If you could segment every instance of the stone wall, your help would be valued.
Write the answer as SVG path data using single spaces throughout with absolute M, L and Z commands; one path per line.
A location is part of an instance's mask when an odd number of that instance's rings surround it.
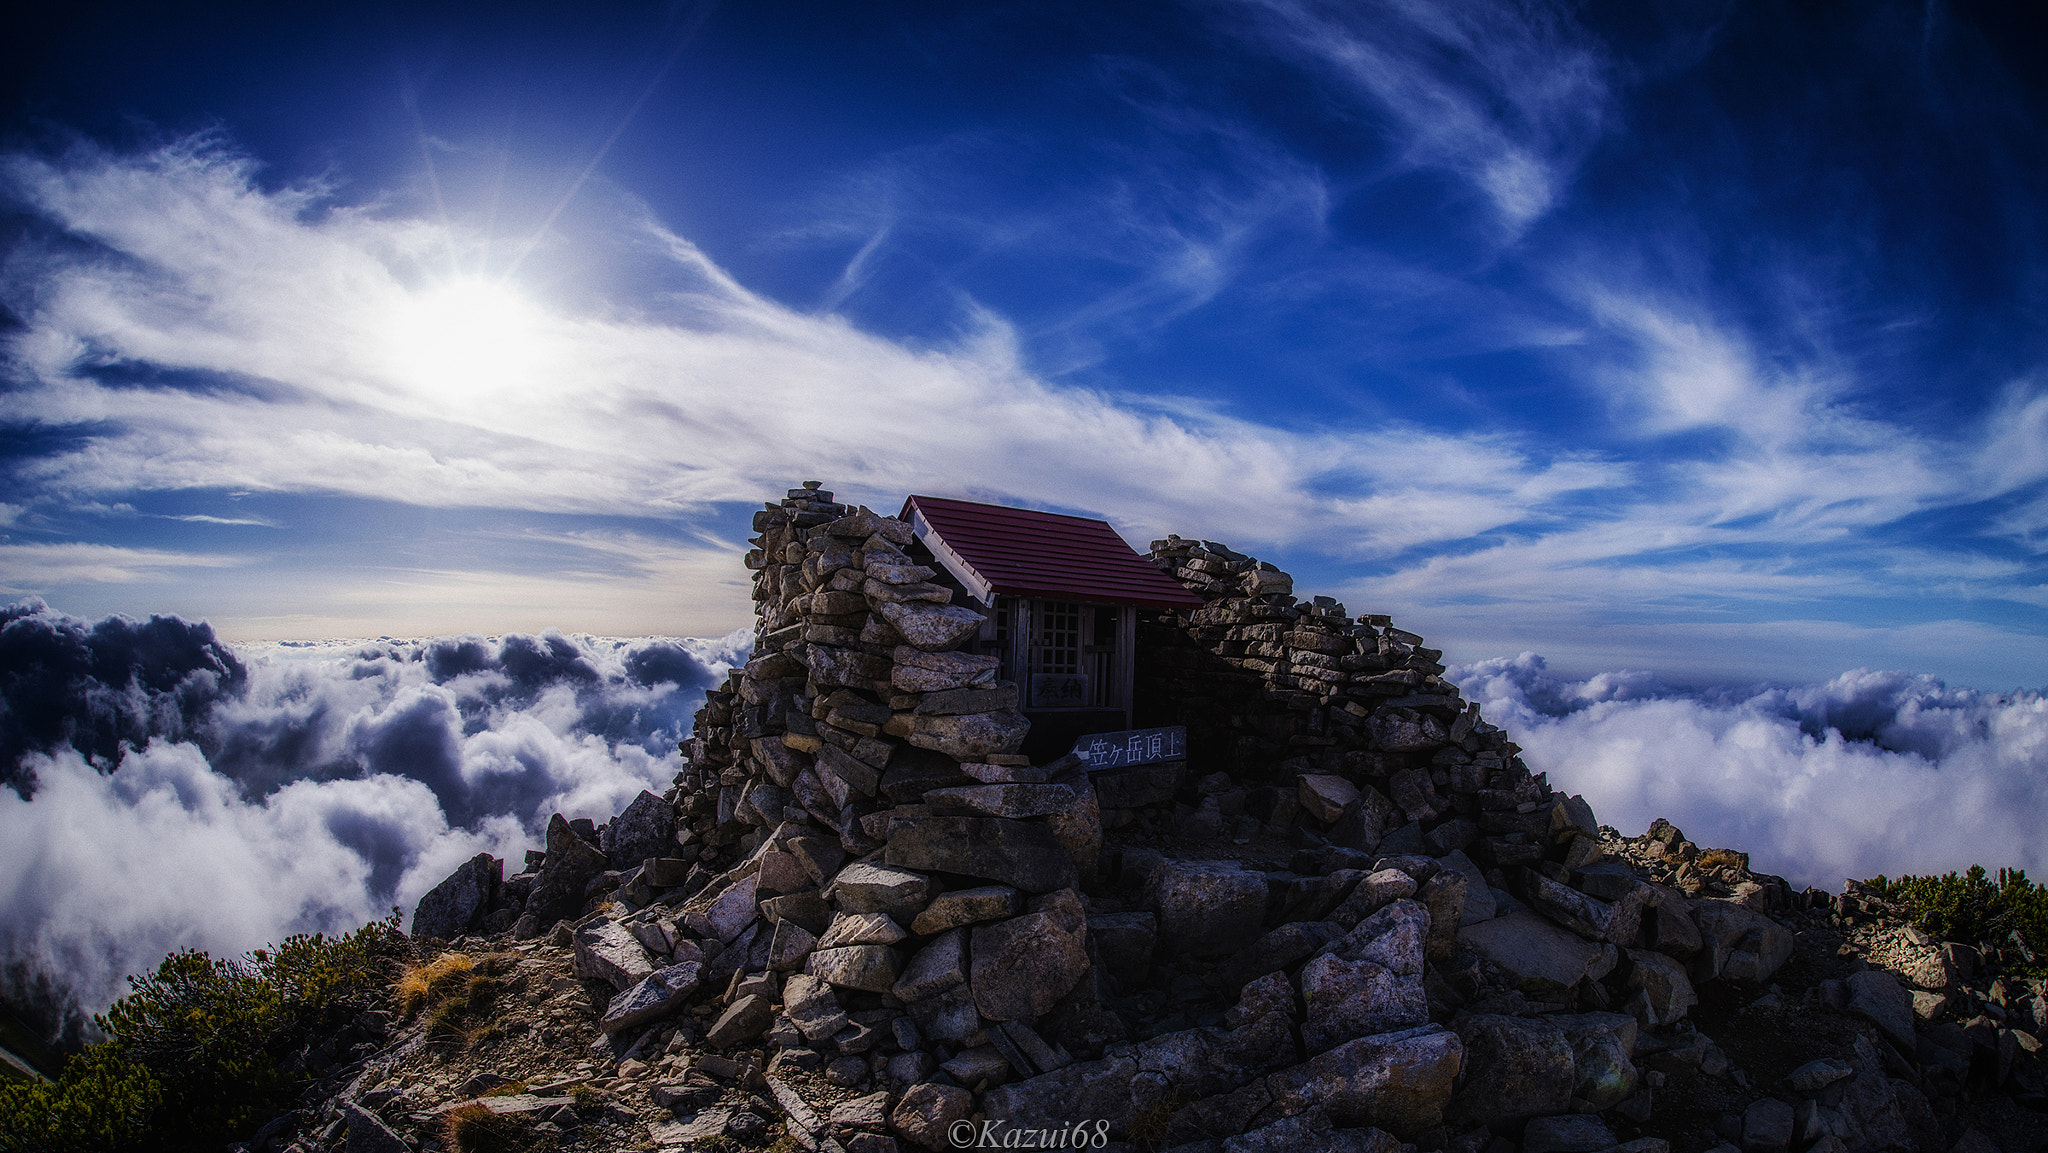
M 837 834 L 838 851 L 859 856 L 885 847 L 888 864 L 977 875 L 1039 893 L 1073 885 L 1077 868 L 1092 871 L 1099 840 L 1073 785 L 1034 767 L 1018 751 L 1028 730 L 1014 685 L 995 681 L 996 658 L 963 652 L 982 628 L 980 611 L 951 604 L 955 590 L 939 571 L 917 561 L 924 554 L 905 522 L 837 504 L 813 482 L 755 514 L 756 539 L 745 563 L 754 571 L 757 631 L 753 657 L 708 697 L 685 753 L 690 765 L 681 778 L 690 835 L 717 856 L 745 855 L 784 822 L 813 823 Z
M 1596 858 L 1597 829 L 1580 806 L 1568 806 L 1522 764 L 1515 745 L 1442 677 L 1441 653 L 1381 615 L 1347 616 L 1344 606 L 1325 596 L 1297 603 L 1288 574 L 1222 545 L 1173 537 L 1151 543 L 1151 561 L 1208 602 L 1198 609 L 1144 614 L 1139 621 L 1138 723 L 1187 725 L 1195 792 L 1186 796 L 1171 828 L 1203 836 L 1213 830 L 1240 839 L 1260 831 L 1313 833 L 1306 841 L 1387 854 L 1467 850 L 1504 887 L 1512 870 L 1548 859 L 1573 867 Z M 1105 825 L 1116 829 L 1145 815 L 1105 812 Z

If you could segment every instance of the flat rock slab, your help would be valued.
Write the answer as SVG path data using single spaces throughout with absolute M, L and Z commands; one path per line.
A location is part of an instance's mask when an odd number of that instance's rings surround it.
M 662 1149 L 694 1148 L 698 1143 L 722 1136 L 738 1110 L 729 1106 L 711 1106 L 685 1121 L 657 1122 L 649 1127 L 649 1135 Z
M 701 982 L 702 966 L 694 962 L 671 966 L 658 970 L 612 999 L 599 1023 L 601 1032 L 613 1033 L 649 1022 L 674 1012 L 697 990 Z
M 1528 909 L 1520 909 L 1501 917 L 1463 927 L 1458 938 L 1519 979 L 1524 988 L 1534 990 L 1575 987 L 1605 955 L 1602 949 Z
M 1466 1056 L 1460 1036 L 1433 1024 L 1354 1040 L 1268 1078 L 1276 1098 L 1286 1091 L 1327 1110 L 1333 1120 L 1349 1125 L 1369 1125 L 1408 1139 L 1442 1122 L 1445 1109 L 1452 1101 L 1455 1080 Z
M 657 967 L 646 949 L 629 929 L 619 923 L 601 918 L 577 929 L 573 937 L 574 967 L 578 975 L 606 982 L 616 991 L 623 991 L 650 976 Z
M 953 652 L 929 653 L 908 645 L 900 645 L 893 650 L 894 667 L 891 674 L 891 684 L 900 691 L 921 693 L 943 691 L 962 688 L 993 686 L 997 680 L 998 658 Z
M 909 935 L 888 913 L 872 912 L 868 913 L 841 913 L 836 915 L 824 935 L 817 940 L 817 948 L 828 949 L 846 946 L 874 944 L 893 945 Z
M 706 1033 L 706 1043 L 715 1048 L 728 1048 L 750 1041 L 765 1031 L 774 1019 L 774 1006 L 765 995 L 750 994 L 739 998 L 721 1014 Z
M 1895 976 L 1887 970 L 1872 968 L 1851 975 L 1846 981 L 1849 996 L 1848 1007 L 1851 1012 L 1862 1016 L 1876 1024 L 1908 1053 L 1913 1052 L 1916 1044 L 1912 996 Z
M 891 1123 L 900 1134 L 920 1145 L 933 1149 L 950 1148 L 948 1133 L 954 1122 L 968 1119 L 973 1107 L 973 1095 L 965 1088 L 924 1083 L 913 1086 L 906 1091 L 891 1115 Z
M 986 688 L 964 688 L 925 693 L 913 711 L 915 715 L 958 715 L 1007 711 L 1014 711 L 1018 703 L 1018 692 L 1014 683 Z
M 343 1109 L 343 1116 L 346 1126 L 346 1147 L 349 1153 L 410 1153 L 411 1146 L 375 1114 L 353 1102 L 346 1102 Z
M 888 823 L 884 863 L 901 868 L 952 873 L 1007 884 L 1027 892 L 1041 893 L 1074 887 L 1079 882 L 1075 864 L 1047 824 L 999 818 L 935 817 L 893 817 Z
M 990 1089 L 982 1095 L 982 1108 L 986 1118 L 1003 1122 L 1010 1128 L 1055 1128 L 1075 1123 L 1108 1120 L 1113 1134 L 1125 1133 L 1135 1111 L 1131 1084 L 1138 1071 L 1137 1062 L 1127 1054 L 1072 1065 L 1022 1081 Z
M 1070 889 L 1041 898 L 1036 912 L 972 930 L 970 982 L 977 1007 L 983 1017 L 996 1021 L 1031 1020 L 1045 1014 L 1078 983 L 1087 968 L 1086 915 L 1080 896 Z
M 963 1050 L 940 1066 L 943 1070 L 961 1084 L 971 1086 L 985 1080 L 1003 1077 L 1012 1071 L 1007 1060 L 994 1045 L 990 1044 Z
M 729 944 L 758 917 L 759 874 L 752 874 L 732 884 L 708 900 L 693 901 L 683 910 L 683 922 L 692 933 L 700 937 L 716 937 L 720 942 Z
M 1267 902 L 1268 883 L 1264 873 L 1243 869 L 1237 862 L 1170 860 L 1161 862 L 1145 882 L 1141 904 L 1156 915 L 1161 948 L 1201 956 L 1218 956 L 1236 952 L 1259 936 Z
M 1361 793 L 1357 786 L 1344 777 L 1332 775 L 1305 775 L 1299 779 L 1298 796 L 1301 806 L 1318 820 L 1328 824 L 1336 822 L 1360 799 Z
M 834 1105 L 826 1116 L 830 1124 L 850 1128 L 883 1129 L 888 1125 L 892 1097 L 886 1090 Z
M 1067 784 L 1050 784 L 996 783 L 928 790 L 922 800 L 936 811 L 1018 819 L 1045 816 L 1065 810 L 1079 802 L 1076 791 Z
M 838 948 L 815 950 L 808 958 L 805 971 L 809 975 L 823 980 L 835 986 L 871 992 L 887 992 L 898 978 L 898 961 L 894 950 L 882 945 L 857 945 Z
M 1856 1070 L 1847 1062 L 1830 1058 L 1820 1058 L 1802 1065 L 1786 1077 L 1786 1085 L 1798 1093 L 1816 1094 L 1830 1085 L 1853 1076 Z
M 813 678 L 821 686 L 847 686 L 869 691 L 878 678 L 887 677 L 892 669 L 886 658 L 871 655 L 863 651 L 814 643 L 807 646 L 806 661 Z
M 1401 976 L 1369 961 L 1348 961 L 1327 953 L 1309 961 L 1300 972 L 1302 994 L 1308 1010 L 1302 1029 L 1303 1041 L 1310 1053 L 1320 1053 L 1357 1038 L 1416 1026 L 1428 1021 L 1427 1001 L 1420 974 Z
M 932 935 L 955 927 L 1016 916 L 1023 911 L 1023 895 L 1017 888 L 1005 885 L 990 885 L 952 891 L 935 897 L 912 921 L 911 931 L 921 935 Z
M 827 893 L 842 911 L 856 913 L 879 912 L 898 917 L 913 916 L 926 905 L 934 888 L 930 878 L 911 870 L 861 861 L 840 871 Z
M 478 1097 L 447 1102 L 427 1110 L 428 1115 L 439 1115 L 465 1106 L 480 1105 L 495 1114 L 514 1115 L 547 1110 L 566 1105 L 574 1106 L 574 1098 L 567 1097 L 530 1094 L 522 1094 Z
M 1021 713 L 1007 710 L 951 715 L 918 715 L 914 717 L 908 740 L 914 746 L 938 752 L 957 761 L 974 761 L 993 755 L 1016 754 L 1029 731 L 1030 723 Z
M 1626 946 L 1636 938 L 1644 913 L 1654 892 L 1648 885 L 1638 884 L 1613 902 L 1600 900 L 1533 870 L 1525 870 L 1523 874 L 1525 895 L 1530 904 L 1557 922 L 1591 941 Z
M 956 928 L 941 934 L 917 952 L 899 980 L 892 988 L 892 994 L 909 1005 L 965 985 L 968 980 L 966 954 L 967 937 L 964 929 Z
M 902 636 L 911 648 L 930 653 L 953 649 L 980 629 L 984 619 L 980 613 L 965 607 L 914 602 L 885 602 L 876 609 Z
M 1575 1056 L 1562 1029 L 1544 1021 L 1491 1014 L 1472 1014 L 1457 1018 L 1454 1029 L 1463 1041 L 1468 1065 L 1466 1082 L 1451 1113 L 1459 1125 L 1510 1124 L 1531 1118 L 1567 1113 L 1575 1081 Z

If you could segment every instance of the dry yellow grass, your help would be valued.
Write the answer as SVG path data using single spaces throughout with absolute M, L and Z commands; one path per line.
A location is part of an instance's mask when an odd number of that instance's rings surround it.
M 395 990 L 403 1013 L 408 1018 L 442 998 L 450 989 L 464 982 L 476 967 L 476 960 L 465 953 L 445 952 L 430 961 L 408 965 L 396 983 Z
M 1709 849 L 1700 853 L 1695 863 L 1701 870 L 1736 869 L 1747 871 L 1749 862 L 1748 853 L 1724 849 Z
M 470 1047 L 502 1036 L 503 1026 L 488 1015 L 500 991 L 499 976 L 510 962 L 502 953 L 478 957 L 450 951 L 425 962 L 407 966 L 396 983 L 393 992 L 406 1019 L 423 1019 L 430 1037 L 461 1040 Z

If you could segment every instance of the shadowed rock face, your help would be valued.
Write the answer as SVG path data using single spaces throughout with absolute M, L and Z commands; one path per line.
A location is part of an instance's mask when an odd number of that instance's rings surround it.
M 673 846 L 674 808 L 661 797 L 643 790 L 625 811 L 607 825 L 602 838 L 602 850 L 613 868 L 628 868 L 650 858 L 667 857 Z
M 537 873 L 523 911 L 517 935 L 527 939 L 537 935 L 556 921 L 580 916 L 589 884 L 608 866 L 605 855 L 576 835 L 561 814 L 551 816 L 546 832 L 546 857 Z
M 1088 971 L 1086 916 L 1082 900 L 1072 889 L 1065 889 L 1033 902 L 1034 912 L 974 930 L 971 935 L 972 968 L 970 977 L 978 1010 L 985 1019 L 996 1021 L 1034 1020 L 1047 1014 Z
M 1038 765 L 1013 752 L 1026 725 L 987 655 L 971 651 L 980 618 L 901 524 L 803 487 L 756 516 L 757 647 L 752 659 L 708 696 L 673 788 L 641 797 L 605 828 L 603 853 L 556 816 L 538 872 L 493 887 L 490 858 L 469 862 L 423 902 L 415 925 L 510 923 L 538 957 L 567 949 L 588 986 L 601 1060 L 657 1083 L 646 1099 L 690 1118 L 651 1125 L 661 1141 L 758 1135 L 766 1107 L 807 1147 L 941 1146 L 955 1119 L 1046 1129 L 1101 1123 L 1108 1137 L 1216 1153 L 1307 1147 L 1396 1153 L 1403 1141 L 1468 1153 L 1507 1133 L 1533 1153 L 1669 1153 L 1644 1131 L 1681 1078 L 1710 1078 L 1757 1149 L 1804 1153 L 1823 1130 L 1845 1150 L 1946 1149 L 1924 1091 L 1955 1098 L 1990 1066 L 2003 1085 L 2037 1085 L 2038 991 L 2004 986 L 2003 1013 L 1930 1027 L 1970 958 L 1886 937 L 1925 1002 L 1879 970 L 1829 982 L 1847 906 L 1750 872 L 1742 854 L 1703 855 L 1667 824 L 1631 841 L 1601 829 L 1589 805 L 1529 773 L 1506 736 L 1465 705 L 1420 637 L 1325 601 L 1295 602 L 1287 577 L 1212 542 L 1156 541 L 1152 560 L 1205 598 L 1201 609 L 1147 614 L 1141 626 L 1150 690 L 1174 692 L 1164 723 L 1188 723 L 1192 760 L 1089 774 L 1072 757 Z M 1720 1029 L 1753 1031 L 1726 1051 L 1690 1020 L 1709 982 L 1754 1003 Z M 1730 1062 L 1765 1039 L 1803 1050 L 1782 1082 Z M 1922 1085 L 1887 1077 L 1886 1056 L 1853 1029 L 1873 1021 Z M 807 1105 L 798 1087 L 819 1081 L 863 1096 Z M 749 1088 L 751 1105 L 713 1104 L 721 1085 Z M 1806 986 L 1765 993 L 1795 971 Z
M 462 935 L 482 922 L 502 882 L 503 862 L 486 854 L 479 854 L 453 872 L 422 898 L 415 910 L 410 931 L 414 937 L 450 939 Z
M 1229 861 L 1164 861 L 1147 880 L 1143 903 L 1157 917 L 1161 946 L 1171 952 L 1207 956 L 1234 953 L 1258 935 L 1269 894 L 1265 873 L 1244 869 Z
M 1461 1018 L 1454 1025 L 1471 1064 L 1465 1089 L 1460 1095 L 1455 1117 L 1467 1125 L 1490 1125 L 1567 1112 L 1576 1078 L 1576 1064 L 1571 1046 L 1560 1028 L 1546 1021 L 1479 1013 Z

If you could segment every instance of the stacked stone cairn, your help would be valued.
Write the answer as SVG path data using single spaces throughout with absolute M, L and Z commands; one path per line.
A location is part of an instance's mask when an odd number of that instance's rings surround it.
M 526 873 L 500 880 L 489 857 L 470 862 L 422 902 L 416 933 L 504 932 L 573 947 L 579 974 L 605 994 L 602 1049 L 620 1060 L 641 1055 L 649 1037 L 686 1039 L 777 1087 L 819 1083 L 885 1097 L 886 1132 L 839 1133 L 852 1149 L 943 1148 L 960 1120 L 1191 1151 L 1522 1148 L 1523 1153 L 1662 1153 L 1665 1141 L 1644 1136 L 1662 1066 L 1707 1052 L 1685 1019 L 1707 981 L 1767 982 L 1793 952 L 1792 934 L 1770 914 L 1791 896 L 1767 883 L 1727 900 L 1652 881 L 1608 854 L 1591 807 L 1527 771 L 1514 744 L 1442 677 L 1441 655 L 1382 616 L 1352 617 L 1327 597 L 1297 603 L 1287 574 L 1215 543 L 1165 539 L 1150 559 L 1206 600 L 1201 609 L 1140 615 L 1138 723 L 1187 725 L 1189 761 L 1094 772 L 1072 755 L 1036 765 L 1018 752 L 1030 727 L 993 657 L 971 651 L 984 619 L 901 521 L 842 504 L 809 482 L 754 515 L 757 640 L 750 659 L 706 698 L 673 789 L 642 798 L 602 830 L 556 817 Z M 1866 1045 L 1837 1080 L 1888 1085 Z M 1876 1149 L 1848 1119 L 1828 1138 L 1847 1150 Z M 1789 1136 L 1746 1153 L 1836 1147 Z M 794 1122 L 791 1130 L 808 1149 L 837 1143 Z

